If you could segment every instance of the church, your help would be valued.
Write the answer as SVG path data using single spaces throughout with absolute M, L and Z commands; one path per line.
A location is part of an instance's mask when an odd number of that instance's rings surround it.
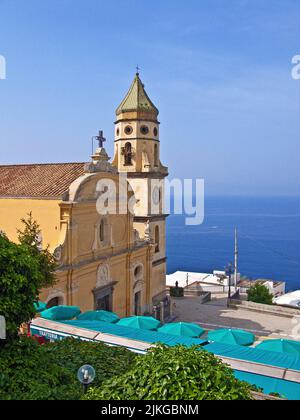
M 21 219 L 31 212 L 41 229 L 41 239 L 44 247 L 48 246 L 57 261 L 56 282 L 55 287 L 41 291 L 40 299 L 50 307 L 63 304 L 79 306 L 82 311 L 98 309 L 112 310 L 120 316 L 151 314 L 162 316 L 163 308 L 167 307 L 166 298 L 166 215 L 164 211 L 164 179 L 168 174 L 168 169 L 160 162 L 160 151 L 158 111 L 147 94 L 137 72 L 128 92 L 116 111 L 114 150 L 114 156 L 111 162 L 105 150 L 102 132 L 97 137 L 99 144 L 89 162 L 38 164 L 0 165 L 0 228 L 12 241 L 17 241 L 17 229 L 21 228 Z M 127 186 L 126 193 L 128 202 L 134 203 L 130 212 L 127 206 L 124 212 L 99 212 L 97 206 L 98 198 L 108 190 L 101 187 L 103 180 L 109 180 L 117 186 L 116 191 L 120 190 L 120 182 L 125 177 Z M 116 208 L 120 208 L 123 200 L 119 191 L 116 195 Z

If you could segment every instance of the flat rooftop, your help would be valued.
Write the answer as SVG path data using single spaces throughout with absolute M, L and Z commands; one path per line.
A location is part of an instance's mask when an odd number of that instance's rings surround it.
M 220 276 L 218 275 L 206 273 L 199 273 L 191 272 L 177 271 L 176 273 L 170 274 L 166 276 L 166 286 L 169 287 L 173 287 L 177 284 L 175 283 L 178 282 L 178 286 L 183 288 L 187 286 L 187 277 L 188 279 L 188 285 L 199 282 L 203 283 L 212 284 L 218 284 L 220 280 Z

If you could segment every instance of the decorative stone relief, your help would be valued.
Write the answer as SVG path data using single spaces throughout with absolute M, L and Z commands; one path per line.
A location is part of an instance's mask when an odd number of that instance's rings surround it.
M 97 149 L 95 153 L 92 157 L 92 162 L 86 164 L 84 168 L 84 169 L 86 173 L 105 172 L 116 173 L 117 169 L 110 164 L 112 163 L 109 163 L 110 157 L 108 156 L 104 147 L 101 147 Z
M 143 286 L 145 282 L 141 279 L 141 280 L 136 281 L 133 286 L 133 292 L 135 293 L 139 291 L 142 291 L 143 290 Z
M 145 241 L 151 243 L 152 241 L 151 237 L 150 224 L 150 220 L 148 220 L 145 224 L 145 231 L 144 233 Z
M 102 287 L 110 283 L 111 282 L 110 277 L 110 272 L 109 267 L 107 264 L 103 264 L 99 266 L 97 273 L 97 277 L 96 288 Z
M 63 246 L 61 245 L 59 246 L 55 249 L 53 254 L 54 258 L 57 263 L 60 263 L 62 259 L 62 256 Z

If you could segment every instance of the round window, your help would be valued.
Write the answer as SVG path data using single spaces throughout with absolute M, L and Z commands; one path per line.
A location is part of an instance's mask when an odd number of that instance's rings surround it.
M 125 130 L 125 134 L 127 135 L 130 135 L 133 131 L 132 127 L 130 126 L 126 126 L 124 132 Z
M 140 130 L 143 135 L 147 135 L 149 131 L 149 128 L 146 126 L 141 126 Z
M 156 137 L 158 134 L 158 129 L 155 127 L 153 131 L 154 136 Z

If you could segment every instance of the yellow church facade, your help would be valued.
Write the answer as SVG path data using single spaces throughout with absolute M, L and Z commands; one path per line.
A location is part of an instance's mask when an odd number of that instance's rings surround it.
M 158 111 L 149 98 L 137 73 L 130 89 L 116 112 L 114 154 L 112 163 L 104 150 L 102 132 L 97 138 L 99 145 L 90 162 L 17 165 L 0 165 L 0 230 L 4 231 L 11 240 L 17 241 L 17 229 L 21 229 L 21 221 L 30 211 L 40 226 L 42 244 L 49 247 L 57 262 L 55 287 L 42 291 L 40 298 L 50 306 L 59 304 L 78 305 L 82 310 L 105 309 L 115 311 L 120 317 L 136 314 L 151 314 L 167 305 L 165 290 L 166 268 L 166 216 L 164 212 L 164 179 L 167 175 L 167 168 L 160 163 Z M 106 205 L 114 199 L 114 210 Z M 114 197 L 107 186 L 114 185 Z

